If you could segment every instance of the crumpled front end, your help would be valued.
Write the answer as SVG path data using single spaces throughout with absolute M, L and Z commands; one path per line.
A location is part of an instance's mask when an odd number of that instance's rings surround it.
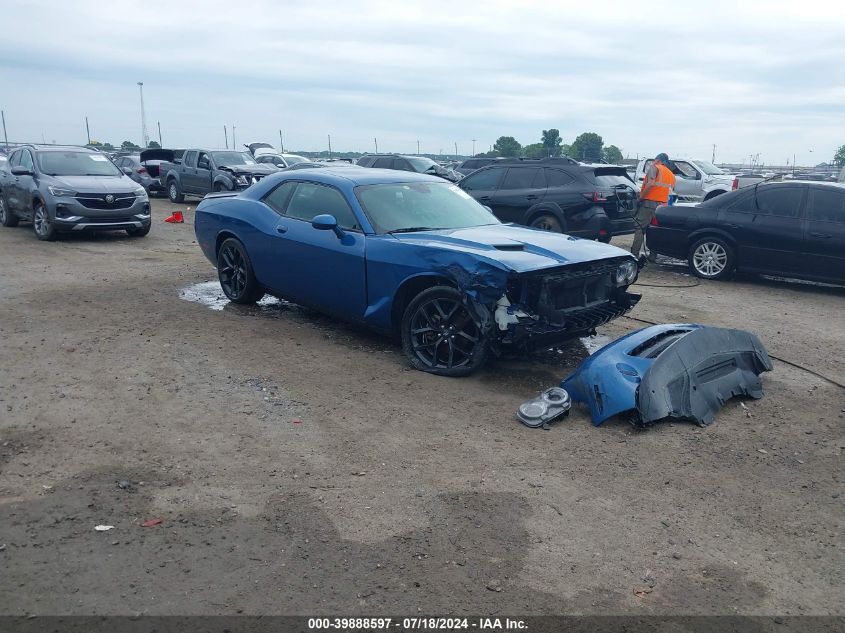
M 638 330 L 607 345 L 585 360 L 574 374 L 561 382 L 560 386 L 568 391 L 572 400 L 589 406 L 593 424 L 597 426 L 614 415 L 629 412 L 634 414 L 633 421 L 641 425 L 649 425 L 666 418 L 690 419 L 702 426 L 711 423 L 725 402 L 735 396 L 762 397 L 761 372 L 772 370 L 772 363 L 763 345 L 754 334 L 740 330 L 702 326 L 697 324 L 663 324 Z
M 630 257 L 621 257 L 565 266 L 553 269 L 514 275 L 509 279 L 506 294 L 498 300 L 493 313 L 498 335 L 496 339 L 500 345 L 529 351 L 559 344 L 569 339 L 591 333 L 598 327 L 624 314 L 638 303 L 640 295 L 627 292 L 627 288 L 636 279 L 636 266 Z

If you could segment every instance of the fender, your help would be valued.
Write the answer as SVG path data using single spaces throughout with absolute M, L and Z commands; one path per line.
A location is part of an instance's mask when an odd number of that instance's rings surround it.
M 687 247 L 691 246 L 694 242 L 703 237 L 708 236 L 717 236 L 726 240 L 729 244 L 734 245 L 736 244 L 736 239 L 729 233 L 723 229 L 710 227 L 703 227 L 695 230 L 688 234 L 687 239 Z
M 227 174 L 218 174 L 213 178 L 212 185 L 212 189 L 217 184 L 221 184 L 225 190 L 231 191 L 235 189 L 235 181 Z
M 175 169 L 171 169 L 165 174 L 164 179 L 165 185 L 169 184 L 170 181 L 174 181 L 178 184 L 181 190 L 181 184 L 180 173 Z

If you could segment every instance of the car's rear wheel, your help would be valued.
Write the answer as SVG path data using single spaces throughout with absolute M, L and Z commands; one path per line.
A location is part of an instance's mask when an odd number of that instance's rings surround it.
M 254 274 L 250 259 L 242 243 L 234 238 L 228 238 L 222 244 L 218 252 L 217 265 L 219 281 L 224 294 L 234 303 L 247 304 L 254 303 L 263 297 L 264 293 Z
M 48 211 L 45 205 L 40 202 L 35 202 L 33 210 L 33 219 L 32 223 L 34 232 L 38 239 L 44 241 L 52 241 L 56 239 L 57 231 L 53 222 L 50 220 Z
M 171 202 L 176 203 L 180 203 L 184 202 L 184 195 L 181 191 L 178 184 L 175 180 L 171 180 L 168 185 L 168 196 Z
M 14 227 L 18 225 L 19 219 L 15 214 L 8 210 L 5 201 L 0 193 L 0 225 L 7 227 Z
M 688 255 L 688 263 L 692 272 L 701 278 L 715 280 L 726 278 L 731 274 L 735 266 L 735 257 L 732 249 L 725 240 L 715 237 L 705 237 L 695 242 L 690 248 Z
M 435 286 L 423 291 L 410 302 L 404 312 L 401 328 L 403 351 L 414 368 L 438 375 L 454 377 L 468 375 L 484 364 L 488 351 L 486 338 L 464 303 L 462 294 L 457 289 L 446 286 Z
M 531 221 L 529 226 L 539 229 L 552 232 L 563 233 L 563 227 L 559 219 L 554 215 L 550 213 L 542 213 L 534 217 Z

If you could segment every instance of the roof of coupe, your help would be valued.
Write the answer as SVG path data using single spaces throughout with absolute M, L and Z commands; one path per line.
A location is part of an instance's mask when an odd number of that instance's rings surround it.
M 418 182 L 427 182 L 437 184 L 453 184 L 439 177 L 413 172 L 384 169 L 365 168 L 356 166 L 339 168 L 329 166 L 311 171 L 307 170 L 296 170 L 280 172 L 264 179 L 265 183 L 275 184 L 287 179 L 302 180 L 332 184 L 341 188 L 353 187 L 367 185 Z M 264 189 L 260 188 L 261 193 L 257 197 L 263 195 Z M 249 196 L 251 189 L 244 192 Z

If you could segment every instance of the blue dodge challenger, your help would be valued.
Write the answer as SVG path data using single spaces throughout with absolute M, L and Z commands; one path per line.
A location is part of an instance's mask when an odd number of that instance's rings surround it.
M 547 347 L 593 332 L 596 327 L 627 312 L 640 298 L 626 291 L 637 277 L 637 263 L 629 253 L 610 245 L 499 222 L 490 211 L 454 185 L 434 176 L 400 171 L 346 167 L 282 172 L 266 177 L 243 192 L 208 195 L 196 209 L 195 232 L 204 254 L 217 268 L 221 289 L 233 303 L 253 303 L 267 293 L 399 336 L 412 367 L 445 376 L 465 376 L 481 366 L 489 355 Z

